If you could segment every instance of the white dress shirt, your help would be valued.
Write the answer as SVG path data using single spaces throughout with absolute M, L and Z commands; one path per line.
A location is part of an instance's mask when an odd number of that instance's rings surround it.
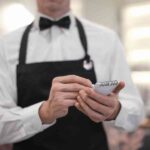
M 115 80 L 122 80 L 126 82 L 126 86 L 120 94 L 119 99 L 122 106 L 119 114 L 115 121 L 115 125 L 118 127 L 121 127 L 129 131 L 131 131 L 136 128 L 141 120 L 143 119 L 144 113 L 143 103 L 136 89 L 131 80 L 129 68 L 126 62 L 123 48 L 116 34 L 111 30 L 106 28 L 87 21 L 82 19 L 80 19 L 84 26 L 86 32 L 88 43 L 88 50 L 91 57 L 94 62 L 96 75 L 98 81 Z M 38 112 L 40 106 L 42 102 L 36 104 L 25 108 L 17 107 L 17 97 L 16 74 L 16 66 L 18 62 L 20 43 L 25 27 L 24 27 L 14 32 L 4 36 L 0 41 L 0 144 L 17 142 L 23 140 L 32 136 L 57 122 L 57 121 L 50 125 L 42 125 Z M 36 16 L 34 24 L 32 29 L 30 33 L 28 46 L 27 53 L 27 58 L 26 63 L 33 63 L 38 62 L 71 60 L 76 59 L 83 58 L 84 54 L 84 51 L 80 41 L 78 31 L 75 22 L 75 18 L 70 11 L 69 15 L 71 19 L 71 25 L 69 30 L 61 28 L 54 26 L 51 28 L 40 32 L 38 25 L 40 14 Z

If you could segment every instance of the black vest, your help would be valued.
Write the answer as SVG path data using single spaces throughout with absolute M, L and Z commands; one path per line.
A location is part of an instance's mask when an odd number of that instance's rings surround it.
M 68 75 L 72 74 L 87 78 L 91 80 L 94 84 L 96 82 L 96 78 L 94 69 L 94 65 L 92 68 L 86 68 L 85 63 L 86 61 L 87 65 L 92 62 L 88 53 L 87 42 L 85 33 L 82 25 L 80 21 L 76 18 L 76 23 L 78 28 L 80 40 L 84 50 L 85 54 L 84 58 L 76 60 L 66 61 L 47 62 L 26 64 L 26 57 L 28 41 L 28 37 L 32 24 L 27 27 L 23 35 L 20 48 L 19 63 L 17 67 L 17 78 L 18 100 L 18 105 L 22 107 L 26 107 L 47 99 L 48 99 L 49 93 L 51 86 L 53 78 L 60 76 Z M 102 123 L 96 123 L 92 121 L 86 116 L 82 112 L 78 111 L 75 107 L 71 107 L 67 116 L 64 117 L 57 120 L 56 124 L 52 126 L 30 138 L 21 142 L 14 144 L 14 150 L 108 150 L 107 142 L 105 132 L 103 128 Z

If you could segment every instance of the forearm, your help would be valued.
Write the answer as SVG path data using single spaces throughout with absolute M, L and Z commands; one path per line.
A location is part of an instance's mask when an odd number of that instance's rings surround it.
M 140 98 L 136 97 L 134 97 L 130 98 L 132 97 L 129 98 L 125 100 L 125 98 L 120 100 L 121 106 L 120 112 L 119 113 L 115 121 L 115 125 L 118 127 L 120 127 L 128 131 L 132 131 L 136 129 L 140 124 L 143 120 L 145 115 L 144 112 L 144 106 Z
M 36 134 L 42 131 L 53 124 L 54 123 L 47 125 L 42 125 L 42 123 L 39 116 L 39 108 L 41 105 L 41 103 L 39 103 L 26 108 L 23 108 L 17 107 L 10 109 L 5 109 L 1 107 L 0 110 L 0 144 L 4 144 L 13 143 L 24 140 L 31 137 Z

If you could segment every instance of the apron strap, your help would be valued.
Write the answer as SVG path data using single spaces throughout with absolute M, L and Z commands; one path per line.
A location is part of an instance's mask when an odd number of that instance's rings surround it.
M 23 64 L 22 65 L 26 63 L 26 56 L 28 43 L 28 39 L 29 33 L 32 27 L 33 23 L 32 23 L 28 25 L 23 34 L 20 47 L 19 60 L 19 64 Z M 85 55 L 84 59 L 88 62 L 90 62 L 90 57 L 88 53 L 87 39 L 86 36 L 82 23 L 76 18 L 76 21 L 79 34 L 80 40 L 82 44 L 85 54 Z
M 76 18 L 76 21 L 78 29 L 80 40 L 82 44 L 83 48 L 85 52 L 85 58 L 87 62 L 90 62 L 90 57 L 88 53 L 88 47 L 87 40 L 86 36 L 85 31 L 81 22 Z
M 20 47 L 19 60 L 19 64 L 23 64 L 21 65 L 25 64 L 26 60 L 26 56 L 28 43 L 28 39 L 29 33 L 32 27 L 33 23 L 32 23 L 28 25 L 23 34 Z

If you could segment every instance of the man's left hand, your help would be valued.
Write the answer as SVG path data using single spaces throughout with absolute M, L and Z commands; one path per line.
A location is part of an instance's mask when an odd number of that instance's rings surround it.
M 97 123 L 107 120 L 114 120 L 117 116 L 121 108 L 121 105 L 118 99 L 119 92 L 124 88 L 125 84 L 125 83 L 121 81 L 112 93 L 106 96 L 98 93 L 91 88 L 88 88 L 79 92 L 79 96 L 77 98 L 78 102 L 75 104 L 76 108 L 82 112 L 86 115 L 93 121 Z

